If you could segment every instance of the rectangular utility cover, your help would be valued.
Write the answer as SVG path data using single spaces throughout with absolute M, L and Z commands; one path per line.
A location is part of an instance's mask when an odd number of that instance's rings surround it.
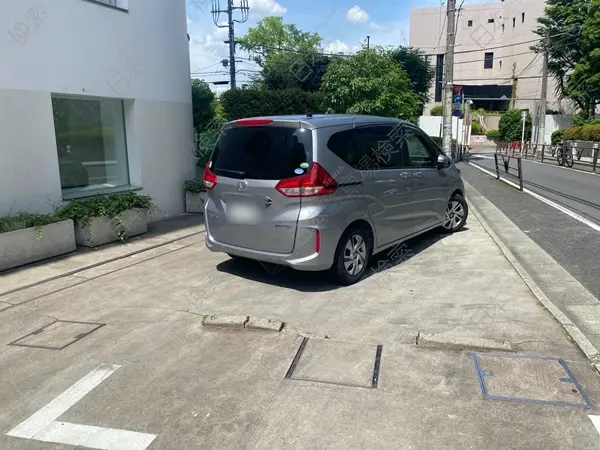
M 288 373 L 288 378 L 299 380 L 329 383 L 351 386 L 372 388 L 377 386 L 377 380 L 379 369 L 379 362 L 381 355 L 381 346 L 366 344 L 354 343 L 324 339 L 306 338 L 301 346 L 294 362 Z
M 510 354 L 488 353 L 474 353 L 473 357 L 477 374 L 484 399 L 490 399 L 525 402 L 558 406 L 566 406 L 586 408 L 590 408 L 591 404 L 586 394 L 582 389 L 564 360 L 557 358 Z
M 48 325 L 14 341 L 9 345 L 47 349 L 57 350 L 61 350 L 81 339 L 105 325 L 104 324 L 68 321 L 57 321 Z

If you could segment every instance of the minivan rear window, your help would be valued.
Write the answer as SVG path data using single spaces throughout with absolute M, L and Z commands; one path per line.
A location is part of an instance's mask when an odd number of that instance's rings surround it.
M 301 163 L 312 163 L 312 135 L 311 130 L 296 127 L 274 126 L 255 126 L 241 127 L 224 128 L 218 140 L 211 161 L 211 169 L 216 175 L 234 178 L 241 178 L 263 180 L 279 180 L 296 176 Z

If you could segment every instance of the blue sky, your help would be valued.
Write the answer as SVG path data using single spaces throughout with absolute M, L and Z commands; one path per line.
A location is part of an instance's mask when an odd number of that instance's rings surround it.
M 250 18 L 245 24 L 236 24 L 236 35 L 243 35 L 249 27 L 255 26 L 258 21 L 267 16 L 282 16 L 286 23 L 293 23 L 304 31 L 318 32 L 323 39 L 323 47 L 326 52 L 353 52 L 361 48 L 361 41 L 365 40 L 367 35 L 371 36 L 371 45 L 408 45 L 409 35 L 410 9 L 440 6 L 441 0 L 249 0 Z M 209 82 L 228 79 L 227 70 L 220 65 L 219 61 L 228 56 L 228 47 L 223 42 L 227 37 L 227 28 L 216 28 L 213 23 L 210 0 L 187 0 L 188 30 L 191 38 L 190 53 L 192 76 L 204 79 Z M 238 74 L 240 81 L 248 80 L 249 75 L 258 68 L 248 60 L 240 63 L 238 69 L 247 70 Z M 494 0 L 465 0 L 465 4 L 486 2 Z M 238 57 L 242 59 L 250 56 L 238 51 Z M 220 0 L 223 10 L 227 0 Z M 220 21 L 226 21 L 226 15 L 222 15 Z M 234 0 L 235 4 L 239 5 L 239 0 Z

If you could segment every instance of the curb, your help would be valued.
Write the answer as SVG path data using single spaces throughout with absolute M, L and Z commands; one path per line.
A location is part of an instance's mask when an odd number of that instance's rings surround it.
M 265 318 L 259 318 L 247 316 L 235 315 L 208 315 L 203 317 L 202 324 L 203 327 L 226 328 L 245 329 L 247 330 L 266 331 L 281 332 L 286 324 L 284 322 Z
M 498 236 L 481 213 L 469 199 L 467 193 L 467 201 L 471 211 L 477 218 L 485 230 L 502 252 L 508 261 L 528 287 L 534 296 L 552 315 L 561 325 L 570 337 L 585 355 L 591 364 L 600 372 L 600 353 L 596 347 L 590 342 L 584 334 L 546 295 L 521 264 L 510 250 Z M 478 191 L 466 182 L 464 183 L 469 189 L 477 193 L 483 197 Z
M 416 339 L 416 345 L 423 347 L 432 347 L 447 348 L 461 350 L 493 350 L 507 352 L 512 352 L 512 347 L 510 343 L 506 341 L 501 341 L 492 339 L 472 337 L 462 336 L 456 336 L 440 333 L 428 333 L 418 332 Z

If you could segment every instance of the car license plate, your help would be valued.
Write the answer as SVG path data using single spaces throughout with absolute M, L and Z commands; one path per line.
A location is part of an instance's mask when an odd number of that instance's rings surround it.
M 261 216 L 256 205 L 254 205 L 243 203 L 233 203 L 228 206 L 227 213 L 227 221 L 231 224 L 237 224 L 256 225 L 261 222 Z

